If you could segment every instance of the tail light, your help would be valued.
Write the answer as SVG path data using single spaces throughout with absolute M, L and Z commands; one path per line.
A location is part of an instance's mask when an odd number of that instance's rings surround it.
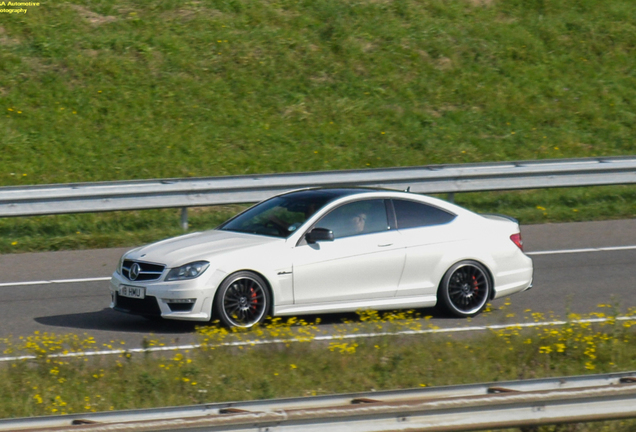
M 510 236 L 511 241 L 522 251 L 523 251 L 523 241 L 520 233 L 517 233 Z

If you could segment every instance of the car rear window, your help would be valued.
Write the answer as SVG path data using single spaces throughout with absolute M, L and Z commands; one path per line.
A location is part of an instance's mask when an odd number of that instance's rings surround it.
M 453 220 L 457 216 L 448 212 L 435 207 L 414 201 L 404 200 L 393 200 L 393 205 L 395 210 L 397 222 L 397 228 L 402 229 L 431 226 L 445 224 Z

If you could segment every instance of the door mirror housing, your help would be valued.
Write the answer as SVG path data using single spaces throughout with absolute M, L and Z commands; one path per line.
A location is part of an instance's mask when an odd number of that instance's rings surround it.
M 334 236 L 332 231 L 328 229 L 324 228 L 315 228 L 308 232 L 305 236 L 306 241 L 311 244 L 311 243 L 315 243 L 319 241 L 334 241 Z

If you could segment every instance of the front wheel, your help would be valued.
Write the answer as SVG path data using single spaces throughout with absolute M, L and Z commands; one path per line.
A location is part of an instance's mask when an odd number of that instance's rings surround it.
M 231 275 L 223 281 L 219 288 L 215 297 L 214 305 L 215 313 L 224 325 L 231 327 L 249 328 L 264 321 L 267 317 L 271 302 L 268 288 L 266 282 L 258 275 L 252 272 L 246 271 L 241 271 Z
M 488 273 L 484 266 L 477 262 L 473 261 L 462 261 L 452 266 L 445 274 L 439 287 L 438 298 L 446 309 L 450 313 L 458 317 L 468 317 L 475 316 L 483 310 L 491 296 L 492 288 Z

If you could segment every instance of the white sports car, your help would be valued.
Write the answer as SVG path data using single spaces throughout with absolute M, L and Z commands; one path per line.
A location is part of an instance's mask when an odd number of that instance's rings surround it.
M 123 255 L 111 280 L 112 309 L 150 317 L 199 321 L 218 319 L 227 326 L 250 327 L 264 321 L 267 316 L 354 311 L 361 309 L 390 309 L 431 307 L 441 303 L 451 314 L 461 317 L 473 316 L 482 311 L 489 300 L 523 291 L 531 287 L 533 272 L 532 260 L 523 253 L 519 225 L 514 219 L 495 215 L 479 215 L 446 201 L 410 193 L 364 188 L 316 188 L 285 193 L 259 203 L 210 231 L 192 233 L 134 249 Z

